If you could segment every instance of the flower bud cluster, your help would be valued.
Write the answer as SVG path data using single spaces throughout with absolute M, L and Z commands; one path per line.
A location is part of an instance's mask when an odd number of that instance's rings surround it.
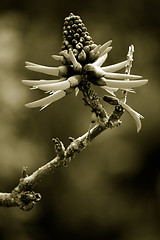
M 73 52 L 77 60 L 81 63 L 93 62 L 98 56 L 93 56 L 93 54 L 91 54 L 91 51 L 95 49 L 97 46 L 93 41 L 91 37 L 88 32 L 86 27 L 79 16 L 75 15 L 72 13 L 70 13 L 70 15 L 64 19 L 63 36 L 62 51 L 72 49 Z

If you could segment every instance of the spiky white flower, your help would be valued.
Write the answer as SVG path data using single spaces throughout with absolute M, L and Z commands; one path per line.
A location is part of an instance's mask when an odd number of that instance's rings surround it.
M 71 92 L 75 91 L 77 96 L 80 84 L 84 79 L 93 84 L 99 86 L 114 96 L 117 89 L 128 91 L 132 91 L 132 88 L 139 87 L 144 85 L 149 81 L 146 79 L 140 79 L 143 77 L 136 75 L 118 73 L 116 72 L 126 67 L 128 63 L 128 59 L 119 63 L 114 64 L 109 66 L 102 66 L 106 60 L 108 56 L 109 51 L 113 48 L 109 45 L 111 45 L 112 41 L 108 41 L 102 45 L 95 45 L 80 17 L 70 13 L 69 17 L 65 18 L 63 32 L 63 41 L 62 50 L 59 55 L 55 55 L 51 56 L 56 60 L 59 61 L 62 65 L 58 67 L 49 67 L 29 62 L 26 62 L 26 68 L 30 70 L 58 77 L 60 78 L 56 80 L 23 80 L 22 82 L 27 85 L 35 89 L 39 89 L 50 93 L 50 95 L 37 101 L 26 104 L 26 107 L 32 108 L 39 107 L 43 109 L 52 103 L 62 98 Z M 118 103 L 122 105 L 131 115 L 135 120 L 136 116 L 139 120 L 141 115 L 135 114 L 136 112 L 130 108 L 127 104 L 127 106 L 119 100 Z M 139 124 L 138 129 L 140 129 Z

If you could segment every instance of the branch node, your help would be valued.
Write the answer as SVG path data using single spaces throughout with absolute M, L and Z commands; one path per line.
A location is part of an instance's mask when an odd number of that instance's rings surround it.
M 62 140 L 61 142 L 58 138 L 53 138 L 52 141 L 54 142 L 55 146 L 55 151 L 57 155 L 57 157 L 60 157 L 58 158 L 63 159 L 65 156 L 65 148 L 63 142 L 62 144 Z
M 35 193 L 34 191 L 28 190 L 20 190 L 22 189 L 17 187 L 12 191 L 11 195 L 14 200 L 14 203 L 22 209 L 22 210 L 27 211 L 31 210 L 36 203 L 37 202 L 41 200 L 41 196 L 40 193 Z
M 27 173 L 27 171 L 28 167 L 26 166 L 24 166 L 22 170 L 22 178 L 24 178 L 28 176 Z
M 69 141 L 72 142 L 76 139 L 72 137 L 69 137 Z
M 27 211 L 31 210 L 36 203 L 37 202 L 41 200 L 41 196 L 40 193 L 36 193 L 33 191 L 23 191 L 18 195 L 17 202 L 18 204 L 22 210 Z
M 88 143 L 87 136 L 86 138 L 82 140 L 78 139 L 73 139 L 72 137 L 72 141 L 68 147 L 67 147 L 65 155 L 65 159 L 63 160 L 63 164 L 64 166 L 68 166 L 72 159 L 80 152 L 87 147 Z

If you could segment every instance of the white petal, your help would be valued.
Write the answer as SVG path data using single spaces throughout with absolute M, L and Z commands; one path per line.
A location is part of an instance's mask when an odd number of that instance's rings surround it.
M 106 78 L 121 79 L 138 79 L 142 78 L 142 76 L 136 75 L 125 74 L 117 73 L 104 72 L 104 77 Z
M 133 89 L 125 88 L 121 88 L 121 90 L 126 91 L 132 93 L 136 93 Z
M 115 92 L 119 89 L 117 88 L 113 88 L 105 86 L 101 86 L 101 88 L 102 88 L 109 93 L 114 96 L 115 96 L 114 92 Z
M 97 45 L 93 50 L 96 55 L 99 50 L 100 52 L 101 45 Z
M 33 66 L 37 65 L 37 64 L 27 61 L 25 61 L 26 66 Z
M 79 71 L 83 68 L 82 67 L 81 65 L 77 60 L 74 54 L 73 53 L 73 52 L 70 48 L 69 50 L 69 55 L 70 59 L 73 64 L 74 70 Z
M 74 87 L 78 85 L 81 81 L 82 80 L 81 75 L 74 75 L 70 77 L 69 76 L 68 80 L 70 83 L 71 87 Z
M 93 64 L 86 64 L 86 67 L 85 65 L 84 70 L 93 76 L 97 78 L 103 77 L 107 78 L 118 79 L 138 79 L 142 78 L 142 76 L 136 75 L 125 74 L 117 73 L 106 72 L 102 70 L 102 68 L 98 66 L 94 66 Z
M 57 61 L 63 62 L 64 61 L 64 57 L 59 55 L 52 55 L 52 58 Z
M 109 47 L 107 48 L 99 55 L 102 56 L 107 53 L 109 53 L 112 49 L 112 47 Z
M 131 107 L 119 100 L 119 104 L 131 115 L 135 122 L 137 130 L 137 132 L 139 132 L 141 128 L 141 120 L 139 120 L 145 118 L 140 114 L 131 108 Z
M 51 75 L 58 76 L 60 71 L 59 72 L 59 68 L 57 67 L 50 67 L 38 65 L 28 65 L 25 67 L 29 70 L 30 70 L 43 73 Z
M 104 52 L 111 44 L 112 42 L 112 40 L 110 40 L 108 41 L 101 46 L 100 49 L 100 53 Z
M 40 110 L 41 112 L 43 110 L 51 104 L 50 102 L 49 104 L 45 104 L 47 105 L 41 107 Z
M 128 61 L 128 60 L 124 61 L 119 63 L 104 67 L 102 67 L 102 70 L 108 72 L 115 72 L 119 70 L 120 70 L 125 67 Z
M 107 52 L 106 54 L 105 54 L 97 59 L 93 64 L 95 66 L 102 66 L 105 61 L 106 61 L 108 54 Z M 102 67 L 102 69 L 103 69 L 103 68 Z
M 67 79 L 66 81 L 55 83 L 51 83 L 39 85 L 37 87 L 42 90 L 47 91 L 54 91 L 61 90 L 65 90 L 69 88 L 70 88 L 70 83 Z
M 60 78 L 62 79 L 52 80 L 22 80 L 22 83 L 28 86 L 35 86 L 43 84 L 47 84 L 60 82 L 66 80 L 66 78 Z
M 62 90 L 60 90 L 56 92 L 51 95 L 48 96 L 39 100 L 29 103 L 25 105 L 26 107 L 31 108 L 41 107 L 52 103 L 53 102 L 54 102 L 64 97 L 65 95 L 66 97 L 66 92 Z
M 75 89 L 75 96 L 77 96 L 79 92 L 79 88 L 77 86 Z
M 106 84 L 108 87 L 124 89 L 138 87 L 145 85 L 148 81 L 147 79 L 141 80 L 131 81 L 111 80 L 107 79 L 106 82 Z

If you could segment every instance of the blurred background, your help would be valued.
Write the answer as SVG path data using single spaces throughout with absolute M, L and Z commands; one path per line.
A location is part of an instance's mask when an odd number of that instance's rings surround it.
M 91 0 L 81 1 L 47 0 L 43 1 L 33 0 L 24 1 L 16 0 L 6 0 L 0 3 L 0 131 L 0 192 L 9 192 L 17 185 L 22 171 L 23 166 L 28 166 L 28 175 L 55 157 L 54 148 L 51 138 L 56 137 L 61 139 L 67 147 L 69 143 L 68 136 L 76 138 L 86 132 L 90 123 L 90 109 L 84 106 L 81 93 L 76 97 L 72 94 L 53 104 L 41 112 L 37 109 L 26 109 L 24 104 L 44 96 L 42 92 L 32 91 L 21 83 L 21 79 L 49 79 L 49 77 L 42 74 L 31 72 L 25 69 L 24 64 L 25 60 L 49 66 L 56 66 L 57 62 L 52 59 L 51 54 L 58 54 L 61 48 L 63 20 L 71 12 L 80 15 L 94 41 L 99 45 L 111 39 L 113 48 L 107 60 L 107 65 L 125 60 L 129 45 L 134 44 L 135 50 L 132 73 L 142 75 L 150 80 L 148 84 L 138 89 L 136 94 L 130 94 L 127 103 L 146 118 L 142 122 L 142 130 L 137 135 L 135 126 L 131 117 L 126 112 L 122 118 L 123 124 L 118 128 L 108 130 L 96 139 L 92 143 L 87 149 L 76 157 L 67 168 L 59 168 L 54 173 L 49 175 L 36 187 L 36 191 L 41 193 L 43 199 L 30 212 L 24 212 L 16 208 L 0 208 L 0 240 L 14 240 L 69 239 L 147 240 L 160 240 L 160 165 L 159 158 L 160 136 L 159 59 L 160 54 L 159 35 L 160 18 L 159 16 L 160 2 L 155 0 L 127 1 Z M 110 107 L 104 102 L 105 110 L 111 111 Z

